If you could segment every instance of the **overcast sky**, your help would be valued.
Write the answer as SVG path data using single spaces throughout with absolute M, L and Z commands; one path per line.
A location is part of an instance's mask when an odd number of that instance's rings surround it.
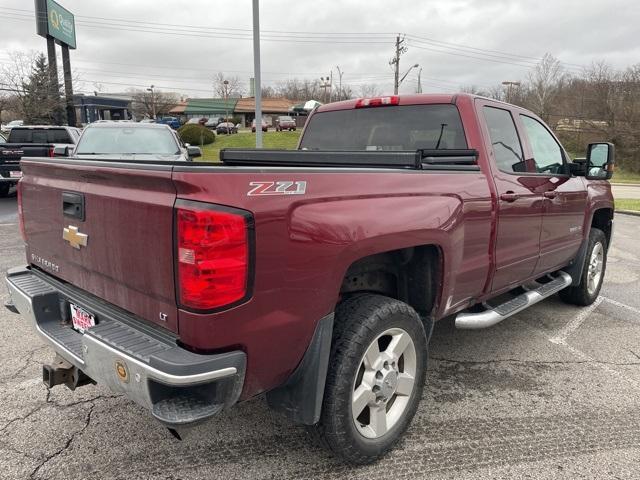
M 546 0 L 526 1 L 490 0 L 455 0 L 411 1 L 349 0 L 314 2 L 299 0 L 266 0 L 261 2 L 262 54 L 263 84 L 273 85 L 288 78 L 319 78 L 332 72 L 337 85 L 337 65 L 344 73 L 342 81 L 357 91 L 362 83 L 376 83 L 385 93 L 392 90 L 393 74 L 388 62 L 393 53 L 395 33 L 406 33 L 408 50 L 401 58 L 401 74 L 417 62 L 422 68 L 423 92 L 454 91 L 462 85 L 474 85 L 485 88 L 506 80 L 524 79 L 530 66 L 546 52 L 558 57 L 572 73 L 595 60 L 605 60 L 618 70 L 640 61 L 640 3 L 635 0 Z M 76 14 L 77 50 L 72 52 L 72 65 L 83 81 L 75 89 L 85 92 L 100 91 L 117 92 L 132 87 L 142 88 L 151 84 L 193 97 L 212 96 L 211 78 L 218 72 L 237 76 L 247 83 L 253 73 L 251 0 L 182 0 L 59 0 L 61 4 Z M 45 40 L 36 35 L 32 0 L 0 0 L 0 62 L 6 63 L 11 50 L 46 50 Z M 407 76 L 400 92 L 415 92 L 418 73 L 416 69 Z

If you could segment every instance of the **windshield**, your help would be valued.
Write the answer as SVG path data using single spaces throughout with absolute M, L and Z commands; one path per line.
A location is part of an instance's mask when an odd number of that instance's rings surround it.
M 76 155 L 123 154 L 141 154 L 174 155 L 181 153 L 172 132 L 163 128 L 149 128 L 139 127 L 133 128 L 112 126 L 105 128 L 87 128 L 80 140 L 76 151 Z
M 310 118 L 300 145 L 300 149 L 319 150 L 351 150 L 415 151 L 419 149 L 467 149 L 467 144 L 459 113 L 455 105 L 448 104 L 390 106 L 333 111 L 316 113 Z

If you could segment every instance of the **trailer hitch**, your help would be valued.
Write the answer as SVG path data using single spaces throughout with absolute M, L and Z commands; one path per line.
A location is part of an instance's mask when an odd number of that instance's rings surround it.
M 61 384 L 65 384 L 69 389 L 74 390 L 78 387 L 93 383 L 96 383 L 82 371 L 57 354 L 52 363 L 43 365 L 43 383 L 49 388 Z

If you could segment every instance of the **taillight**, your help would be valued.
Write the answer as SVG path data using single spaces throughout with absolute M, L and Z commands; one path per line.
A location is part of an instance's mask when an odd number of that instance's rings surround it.
M 361 108 L 381 106 L 399 105 L 399 96 L 394 95 L 394 96 L 379 97 L 369 98 L 361 98 L 356 101 L 355 108 Z
M 49 149 L 48 156 L 52 158 L 55 156 L 55 149 L 52 145 L 52 147 L 49 147 Z
M 181 306 L 197 310 L 211 310 L 236 303 L 246 298 L 249 294 L 250 244 L 252 217 L 248 212 L 231 208 L 205 205 L 201 206 L 196 202 L 181 202 L 176 210 L 177 226 L 177 261 L 179 298 Z
M 19 180 L 17 184 L 17 204 L 18 210 L 19 226 L 22 237 L 26 243 L 26 234 L 24 224 L 23 212 L 22 197 L 22 180 Z

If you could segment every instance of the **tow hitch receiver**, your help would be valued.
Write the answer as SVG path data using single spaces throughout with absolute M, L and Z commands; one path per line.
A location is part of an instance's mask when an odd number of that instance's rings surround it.
M 74 390 L 78 387 L 92 383 L 95 383 L 79 369 L 57 354 L 52 364 L 43 365 L 43 383 L 49 388 L 61 384 L 65 384 L 69 389 Z

